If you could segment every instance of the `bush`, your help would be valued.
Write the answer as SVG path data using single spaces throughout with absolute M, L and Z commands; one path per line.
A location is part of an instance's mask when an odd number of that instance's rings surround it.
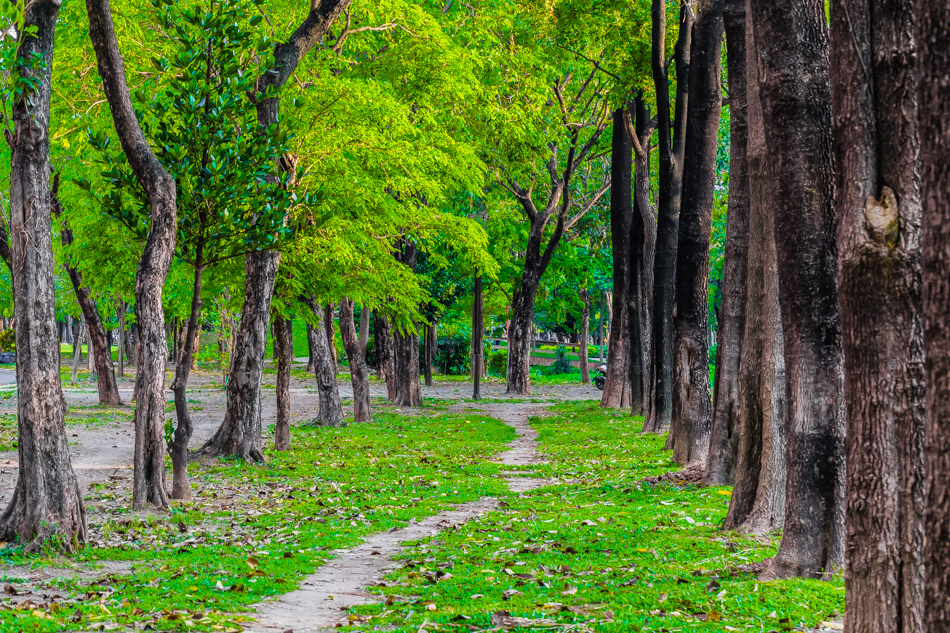
M 488 363 L 487 368 L 490 375 L 498 377 L 505 377 L 507 365 L 507 350 L 492 351 L 488 356 Z
M 467 333 L 460 332 L 450 336 L 442 336 L 437 339 L 437 350 L 434 362 L 440 373 L 447 375 L 464 375 L 470 373 L 470 353 L 471 339 Z
M 0 352 L 15 352 L 15 334 L 13 328 L 9 328 L 0 332 Z
M 573 368 L 570 361 L 567 356 L 567 349 L 563 346 L 558 346 L 556 350 L 556 358 L 554 363 L 552 366 L 552 373 L 559 374 L 564 374 L 571 373 Z

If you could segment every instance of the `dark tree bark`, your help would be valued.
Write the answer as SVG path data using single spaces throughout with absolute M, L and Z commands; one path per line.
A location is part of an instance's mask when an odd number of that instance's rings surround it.
M 363 348 L 360 343 L 359 335 L 354 322 L 354 304 L 349 298 L 345 298 L 341 301 L 339 322 L 341 335 L 349 364 L 353 392 L 354 422 L 366 422 L 372 420 L 369 381 L 369 368 L 363 354 Z
M 834 167 L 827 28 L 823 1 L 752 1 L 751 8 L 760 67 L 760 87 L 775 205 L 775 224 L 786 369 L 786 398 L 785 425 L 788 454 L 785 523 L 781 548 L 761 578 L 819 577 L 839 569 L 843 560 L 844 479 L 844 408 L 840 321 L 836 290 L 837 246 L 835 242 Z
M 705 4 L 696 18 L 690 64 L 689 105 L 686 128 L 685 156 L 689 157 L 684 169 L 682 206 L 678 235 L 676 272 L 676 307 L 674 326 L 673 408 L 667 446 L 673 450 L 673 461 L 683 464 L 707 460 L 711 419 L 711 398 L 708 363 L 708 281 L 710 234 L 715 189 L 718 136 L 722 100 L 720 87 L 724 0 L 712 0 Z
M 118 377 L 124 377 L 125 371 L 126 338 L 125 325 L 125 304 L 122 302 L 117 302 L 116 307 L 116 315 L 118 323 L 117 347 L 118 369 Z
M 371 311 L 367 306 L 363 305 L 360 310 L 359 331 L 359 342 L 362 352 L 365 361 L 367 358 L 367 348 L 369 339 L 371 318 Z
M 749 221 L 746 281 L 745 316 L 738 380 L 738 424 L 732 439 L 736 461 L 733 493 L 724 528 L 763 535 L 782 528 L 784 522 L 785 502 L 786 452 L 784 436 L 785 372 L 774 223 L 774 205 L 758 80 L 758 62 L 751 19 L 746 14 L 746 65 L 748 72 L 746 95 L 748 117 L 747 136 L 747 162 L 749 201 Z M 734 174 L 730 179 L 731 187 L 739 187 Z
M 307 339 L 308 343 L 308 363 L 305 371 L 308 373 L 312 373 L 314 370 L 314 365 L 315 361 L 314 356 L 314 351 L 310 342 L 312 334 L 312 326 L 308 323 L 306 326 Z
M 285 451 L 290 449 L 290 395 L 289 390 L 292 353 L 290 343 L 292 335 L 291 321 L 276 314 L 273 320 L 273 343 L 277 359 L 276 400 L 275 451 Z
M 653 280 L 651 362 L 651 393 L 644 428 L 644 432 L 660 432 L 669 428 L 672 414 L 673 392 L 673 312 L 675 297 L 678 228 L 682 194 L 686 115 L 687 111 L 692 30 L 694 20 L 691 2 L 683 2 L 680 12 L 679 32 L 674 52 L 676 72 L 676 103 L 672 118 L 669 94 L 669 72 L 666 57 L 666 22 L 665 3 L 660 0 L 653 0 L 651 7 L 652 31 L 652 71 L 657 100 L 658 158 L 658 201 Z
M 947 98 L 947 87 L 950 83 L 950 9 L 947 3 L 918 0 L 916 4 L 917 38 L 919 49 L 919 127 L 922 205 L 923 300 L 926 359 L 926 405 L 925 462 L 926 484 L 923 562 L 925 568 L 923 632 L 942 633 L 950 630 L 950 538 L 950 443 L 950 300 L 950 102 Z
M 588 359 L 588 341 L 590 334 L 590 298 L 588 290 L 586 288 L 580 291 L 580 295 L 583 305 L 582 309 L 581 330 L 579 338 L 579 361 L 583 385 L 591 383 Z
M 261 405 L 260 386 L 265 355 L 267 331 L 270 318 L 272 295 L 280 258 L 253 257 L 249 254 L 245 261 L 246 288 L 253 286 L 258 290 L 246 295 L 239 328 L 235 343 L 227 388 L 227 401 L 224 420 L 210 440 L 199 450 L 211 456 L 232 456 L 243 460 L 263 463 Z M 270 290 L 263 293 L 262 288 Z
M 921 218 L 915 25 L 911 1 L 832 0 L 831 5 L 831 75 L 834 112 L 839 263 L 838 285 L 845 373 L 847 494 L 845 524 L 846 631 L 865 633 L 906 633 L 923 631 L 923 521 L 924 359 L 920 262 L 920 222 Z M 856 72 L 865 63 L 867 72 Z
M 75 295 L 84 316 L 89 344 L 89 356 L 94 359 L 94 364 L 98 378 L 97 386 L 100 405 L 117 406 L 122 404 L 111 358 L 111 348 L 95 301 L 88 288 L 83 286 L 82 273 L 66 259 L 63 263 L 74 289 Z M 63 246 L 68 248 L 73 242 L 73 235 L 66 219 L 62 217 L 62 207 L 58 197 L 59 181 L 59 171 L 53 175 L 50 197 L 52 212 L 56 219 L 61 221 L 60 235 Z
M 483 350 L 484 346 L 483 339 L 484 324 L 483 313 L 483 299 L 482 276 L 476 273 L 474 283 L 474 295 L 472 319 L 473 359 L 473 400 L 480 400 L 480 382 L 484 366 L 483 357 Z
M 436 324 L 423 324 L 423 356 L 424 354 L 423 371 L 424 380 L 426 386 L 433 386 L 432 368 L 435 357 L 435 343 L 434 338 L 436 334 Z
M 417 407 L 421 405 L 421 392 L 419 358 L 419 335 L 406 329 L 396 329 L 393 333 L 393 373 L 395 393 L 394 404 L 401 406 Z M 397 260 L 415 272 L 417 260 L 417 245 L 405 237 L 400 242 L 396 256 Z
M 25 10 L 25 29 L 17 50 L 18 73 L 33 85 L 13 102 L 14 135 L 10 179 L 10 197 L 15 328 L 17 360 L 18 474 L 13 496 L 0 518 L 0 538 L 7 541 L 18 540 L 30 553 L 50 542 L 69 551 L 85 542 L 87 530 L 86 516 L 81 490 L 71 465 L 65 429 L 54 299 L 49 143 L 49 120 L 54 34 L 60 3 L 53 0 L 39 0 Z
M 332 358 L 334 368 L 339 367 L 339 361 L 335 344 L 334 312 L 332 304 L 328 303 L 323 306 L 324 326 L 325 335 L 327 339 Z
M 319 419 L 322 426 L 339 427 L 344 426 L 344 416 L 340 400 L 338 385 L 336 379 L 336 365 L 331 354 L 324 325 L 326 318 L 324 309 L 309 297 L 306 301 L 317 321 L 312 330 L 310 343 L 315 354 L 315 375 L 319 396 Z
M 167 353 L 162 302 L 162 289 L 170 267 L 175 248 L 176 226 L 176 189 L 174 181 L 157 160 L 142 132 L 135 114 L 125 78 L 124 62 L 119 51 L 108 0 L 86 0 L 90 35 L 97 59 L 99 72 L 120 141 L 134 174 L 148 196 L 150 211 L 150 230 L 137 270 L 135 292 L 139 358 L 136 375 L 135 444 L 133 494 L 133 508 L 142 509 L 150 505 L 161 508 L 169 506 L 165 489 L 164 452 L 165 365 Z
M 634 299 L 631 295 L 631 289 L 635 287 L 635 282 L 631 279 L 633 264 L 631 256 L 633 217 L 632 181 L 633 155 L 631 140 L 624 122 L 624 109 L 614 110 L 612 128 L 610 222 L 613 259 L 613 299 L 606 380 L 600 403 L 600 407 L 625 408 L 632 406 L 631 358 L 634 353 L 631 343 L 631 310 Z
M 722 297 L 717 344 L 716 378 L 709 451 L 704 478 L 704 485 L 731 485 L 735 482 L 736 458 L 739 439 L 740 413 L 739 400 L 739 373 L 746 311 L 750 200 L 747 156 L 748 134 L 746 16 L 746 0 L 726 0 L 723 13 L 727 50 L 730 126 L 729 195 L 723 270 Z
M 396 397 L 394 373 L 394 345 L 392 331 L 387 317 L 377 312 L 375 316 L 375 344 L 377 359 L 378 378 L 385 380 L 389 400 L 394 402 Z
M 73 354 L 72 365 L 71 384 L 75 385 L 77 381 L 77 377 L 81 358 L 81 348 L 85 334 L 84 333 L 85 329 L 84 322 L 77 319 L 73 325 Z
M 233 360 L 234 371 L 256 373 L 241 375 L 244 380 L 235 386 L 233 375 L 228 385 L 228 406 L 224 421 L 214 436 L 227 443 L 228 449 L 219 444 L 209 451 L 213 454 L 238 456 L 244 459 L 262 460 L 260 430 L 260 380 L 265 348 L 259 343 L 266 340 L 275 275 L 265 274 L 278 269 L 280 253 L 275 250 L 250 252 L 246 257 L 246 269 L 257 274 L 246 274 L 245 293 L 246 301 L 263 317 L 246 320 L 242 317 L 236 339 Z M 258 90 L 261 95 L 284 86 L 306 54 L 321 40 L 350 0 L 327 0 L 313 3 L 306 18 L 286 41 L 276 45 L 274 51 L 274 67 L 264 71 L 258 82 Z M 279 124 L 279 97 L 270 97 L 257 100 L 257 116 L 262 127 Z M 257 433 L 257 439 L 245 437 L 244 433 L 251 430 Z M 225 425 L 231 425 L 241 430 L 228 429 Z M 259 355 L 251 359 L 246 355 L 255 353 Z

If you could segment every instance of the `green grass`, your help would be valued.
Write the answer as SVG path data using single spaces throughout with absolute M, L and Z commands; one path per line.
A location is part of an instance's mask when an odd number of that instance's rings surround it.
M 779 540 L 753 538 L 719 529 L 729 502 L 729 489 L 642 483 L 642 478 L 672 469 L 662 437 L 638 433 L 642 421 L 599 409 L 596 403 L 576 403 L 554 406 L 555 416 L 532 421 L 550 465 L 524 468 L 565 478 L 570 482 L 506 499 L 501 509 L 438 537 L 418 542 L 404 557 L 403 564 L 377 592 L 387 597 L 387 604 L 357 608 L 362 617 L 372 616 L 369 626 L 388 626 L 405 633 L 418 631 L 424 621 L 449 627 L 460 622 L 482 629 L 491 627 L 491 614 L 503 611 L 528 619 L 545 619 L 565 625 L 586 625 L 595 631 L 786 631 L 836 618 L 845 606 L 842 577 L 830 581 L 800 580 L 759 583 L 748 565 L 772 556 Z
M 127 561 L 131 568 L 129 574 L 115 574 L 99 581 L 61 580 L 52 584 L 78 600 L 57 610 L 48 605 L 24 610 L 0 610 L 0 631 L 5 633 L 89 630 L 104 622 L 152 627 L 159 630 L 234 630 L 248 605 L 271 595 L 289 591 L 330 556 L 326 551 L 354 545 L 365 535 L 405 525 L 409 519 L 431 515 L 451 504 L 504 493 L 504 483 L 494 476 L 499 467 L 487 460 L 515 436 L 510 427 L 474 413 L 448 414 L 433 405 L 419 419 L 378 412 L 374 422 L 337 429 L 295 427 L 291 452 L 268 452 L 266 467 L 221 461 L 191 464 L 194 502 L 177 505 L 169 515 L 129 515 L 128 489 L 119 489 L 113 481 L 95 486 L 87 498 L 104 503 L 120 501 L 103 515 L 94 516 L 90 545 L 73 558 L 75 563 L 93 567 L 109 561 Z M 63 564 L 54 556 L 24 558 L 8 547 L 0 559 L 0 576 L 6 566 L 17 564 L 48 565 Z

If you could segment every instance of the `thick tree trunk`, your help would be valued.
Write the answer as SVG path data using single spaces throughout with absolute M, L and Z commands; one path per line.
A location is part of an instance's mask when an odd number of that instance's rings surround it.
M 827 28 L 823 1 L 755 0 L 751 3 L 757 51 L 761 63 L 760 86 L 775 205 L 775 223 L 786 368 L 786 398 L 785 425 L 788 454 L 785 523 L 781 548 L 761 578 L 820 577 L 839 569 L 843 561 L 844 479 L 844 408 L 840 321 L 836 290 L 837 246 L 835 242 L 834 167 Z
M 582 312 L 582 323 L 579 344 L 579 359 L 582 381 L 583 384 L 591 384 L 588 357 L 588 341 L 590 334 L 590 297 L 587 289 L 583 289 L 580 294 L 583 305 Z
M 832 0 L 831 74 L 834 111 L 839 264 L 838 284 L 845 372 L 847 485 L 845 571 L 846 599 L 845 630 L 857 633 L 909 633 L 923 630 L 923 518 L 924 358 L 920 268 L 920 200 L 915 23 L 910 2 L 875 3 L 868 0 Z M 855 72 L 867 62 L 866 72 Z
M 723 15 L 727 47 L 730 129 L 729 195 L 723 270 L 722 297 L 717 344 L 716 378 L 709 452 L 704 477 L 704 485 L 731 485 L 735 482 L 736 462 L 740 426 L 739 375 L 746 310 L 750 200 L 747 156 L 748 132 L 746 17 L 746 0 L 726 0 Z M 757 81 L 757 76 L 753 75 L 752 81 Z
M 393 348 L 393 360 L 395 391 L 394 403 L 398 406 L 416 407 L 421 405 L 421 392 L 419 358 L 419 338 L 417 333 L 397 329 L 393 334 L 394 343 Z M 416 268 L 417 256 L 417 247 L 415 243 L 403 238 L 396 258 L 414 272 Z
M 683 2 L 680 12 L 680 29 L 674 53 L 677 79 L 675 111 L 672 118 L 669 97 L 669 74 L 665 52 L 666 26 L 665 2 L 653 0 L 651 9 L 652 27 L 652 71 L 657 100 L 658 135 L 659 143 L 657 233 L 654 256 L 652 315 L 652 331 L 651 396 L 644 427 L 644 432 L 661 432 L 669 428 L 672 414 L 674 349 L 673 344 L 675 291 L 677 256 L 677 240 L 682 192 L 685 143 L 685 130 L 688 96 L 693 9 L 689 2 Z
M 76 385 L 81 355 L 81 348 L 85 334 L 84 322 L 75 319 L 73 327 L 74 336 L 73 337 L 73 352 L 72 369 L 71 384 Z
M 369 381 L 369 368 L 365 360 L 362 347 L 354 321 L 354 305 L 351 299 L 345 298 L 340 303 L 340 330 L 350 369 L 351 381 L 353 392 L 354 422 L 367 422 L 372 420 Z
M 213 436 L 200 450 L 212 456 L 232 456 L 244 460 L 263 462 L 262 443 L 261 399 L 260 390 L 273 290 L 279 263 L 279 252 L 268 251 L 247 254 L 245 265 L 245 302 L 237 335 L 227 387 L 227 402 L 224 420 Z
M 925 462 L 926 484 L 923 561 L 925 570 L 923 631 L 927 633 L 944 633 L 950 629 L 950 537 L 950 442 L 950 293 L 950 102 L 947 98 L 947 87 L 950 83 L 950 7 L 946 2 L 918 0 L 916 6 L 920 67 L 919 86 L 919 125 L 922 205 L 923 289 L 926 361 L 926 427 Z
M 426 386 L 433 386 L 432 369 L 435 356 L 435 343 L 434 338 L 436 334 L 436 323 L 430 324 L 422 324 L 424 334 L 423 347 L 424 362 L 423 373 Z
M 290 410 L 291 406 L 289 389 L 292 358 L 292 352 L 290 344 L 292 333 L 291 320 L 282 318 L 279 314 L 274 316 L 273 323 L 273 343 L 277 359 L 276 400 L 275 451 L 285 451 L 290 449 Z
M 10 181 L 10 196 L 15 330 L 17 361 L 18 475 L 12 499 L 0 518 L 0 538 L 6 541 L 17 540 L 31 553 L 49 542 L 69 551 L 85 542 L 87 530 L 86 515 L 80 487 L 71 465 L 66 436 L 59 366 L 60 353 L 56 329 L 53 271 L 49 143 L 49 119 L 54 33 L 60 3 L 53 0 L 38 0 L 25 11 L 25 30 L 17 50 L 18 73 L 32 87 L 13 103 L 14 135 Z
M 483 297 L 482 278 L 480 274 L 476 274 L 474 282 L 474 294 L 472 320 L 473 358 L 473 400 L 480 400 L 480 381 L 484 367 L 483 354 L 484 345 L 483 340 L 484 323 L 483 318 Z
M 709 381 L 708 318 L 708 279 L 710 234 L 717 168 L 716 163 L 721 105 L 721 53 L 723 34 L 723 8 L 725 0 L 712 0 L 706 3 L 696 19 L 692 44 L 685 156 L 689 157 L 684 169 L 682 206 L 678 235 L 676 274 L 676 302 L 674 342 L 673 401 L 672 423 L 667 446 L 673 450 L 673 460 L 678 463 L 705 462 L 708 454 L 711 419 L 711 394 Z
M 165 489 L 164 450 L 165 364 L 167 356 L 162 299 L 162 289 L 170 267 L 175 248 L 176 225 L 176 190 L 174 181 L 156 159 L 142 132 L 134 111 L 125 78 L 124 62 L 119 51 L 108 0 L 86 0 L 91 40 L 97 57 L 98 67 L 119 139 L 136 177 L 148 195 L 150 210 L 150 229 L 136 275 L 136 323 L 139 341 L 135 391 L 136 402 L 133 507 L 141 510 L 150 505 L 163 508 L 169 506 Z
M 514 395 L 530 395 L 530 369 L 531 347 L 534 329 L 534 304 L 540 275 L 535 276 L 527 262 L 520 286 L 515 295 L 512 307 L 513 314 L 508 331 L 507 393 Z
M 370 332 L 371 314 L 371 310 L 365 305 L 361 306 L 359 325 L 359 342 L 364 360 L 367 360 L 367 350 Z
M 171 387 L 174 397 L 177 422 L 174 432 L 173 439 L 168 448 L 171 457 L 173 474 L 172 499 L 191 500 L 191 495 L 188 474 L 188 448 L 194 426 L 188 409 L 187 392 L 187 385 L 192 367 L 202 302 L 201 298 L 202 278 L 204 269 L 203 244 L 198 243 L 194 265 L 194 278 L 190 311 L 183 343 L 183 348 L 176 362 L 175 377 Z
M 315 375 L 319 396 L 319 419 L 322 426 L 339 427 L 344 426 L 344 416 L 340 400 L 338 385 L 336 379 L 336 365 L 331 353 L 325 328 L 325 310 L 311 298 L 307 302 L 317 320 L 317 324 L 313 327 L 310 343 L 315 354 Z
M 123 302 L 116 303 L 116 313 L 118 324 L 117 348 L 118 368 L 118 377 L 124 377 L 125 371 L 125 307 Z
M 600 403 L 600 407 L 627 408 L 633 404 L 630 373 L 632 352 L 630 318 L 633 299 L 630 295 L 634 283 L 631 279 L 631 249 L 633 221 L 632 194 L 632 145 L 624 123 L 624 109 L 619 109 L 613 112 L 613 123 L 611 157 L 611 189 L 610 212 L 611 240 L 613 252 L 613 284 L 614 294 L 606 380 Z
M 387 389 L 387 394 L 390 401 L 395 401 L 396 394 L 395 385 L 394 355 L 392 330 L 387 317 L 377 312 L 375 316 L 375 344 L 377 359 L 378 378 L 384 379 Z
M 758 83 L 758 65 L 751 19 L 746 14 L 746 49 L 748 127 L 747 163 L 749 200 L 748 243 L 747 259 L 744 327 L 738 373 L 738 424 L 733 433 L 735 464 L 734 488 L 724 527 L 762 535 L 781 529 L 784 522 L 785 503 L 786 449 L 784 437 L 785 375 L 778 274 L 774 226 L 774 202 Z M 742 186 L 731 176 L 731 187 Z
M 325 335 L 327 339 L 332 358 L 333 366 L 335 368 L 339 366 L 339 361 L 335 344 L 334 312 L 332 304 L 328 303 L 323 306 L 323 319 Z

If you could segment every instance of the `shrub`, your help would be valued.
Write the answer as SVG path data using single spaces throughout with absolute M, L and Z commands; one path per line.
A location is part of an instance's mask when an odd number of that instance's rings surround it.
M 505 377 L 505 374 L 507 366 L 507 350 L 492 351 L 488 356 L 488 364 L 487 368 L 490 375 L 498 377 Z
M 437 341 L 437 350 L 434 363 L 441 374 L 448 375 L 463 375 L 470 372 L 470 353 L 471 339 L 467 333 L 459 332 L 453 335 L 439 337 Z
M 15 352 L 15 334 L 13 328 L 9 328 L 0 332 L 0 352 Z
M 564 374 L 571 373 L 573 368 L 570 361 L 567 356 L 567 349 L 563 346 L 558 346 L 556 350 L 556 358 L 554 363 L 552 366 L 552 373 L 559 374 Z

